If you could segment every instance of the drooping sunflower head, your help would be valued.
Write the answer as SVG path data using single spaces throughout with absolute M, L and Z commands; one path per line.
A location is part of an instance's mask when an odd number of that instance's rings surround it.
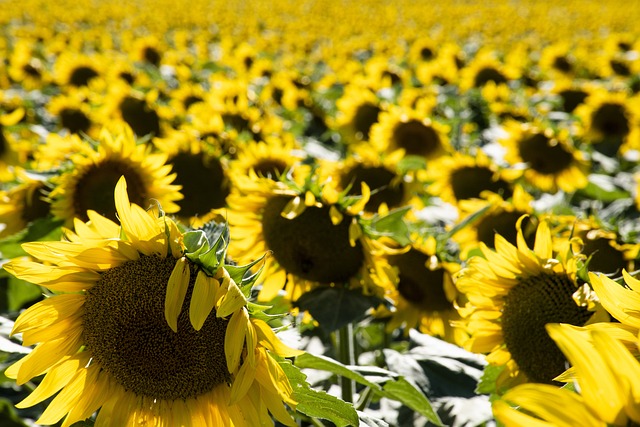
M 75 221 L 75 233 L 67 229 L 64 241 L 27 243 L 23 249 L 37 261 L 15 259 L 3 267 L 12 274 L 58 293 L 31 307 L 16 320 L 13 333 L 21 333 L 25 345 L 37 344 L 34 350 L 7 370 L 7 375 L 21 384 L 43 373 L 46 378 L 18 407 L 28 407 L 56 395 L 38 421 L 42 424 L 54 424 L 64 417 L 64 427 L 85 419 L 98 410 L 96 425 L 169 425 L 223 425 L 230 420 L 233 425 L 258 425 L 271 422 L 271 415 L 286 425 L 296 425 L 282 403 L 295 407 L 291 385 L 271 353 L 288 356 L 300 353 L 283 345 L 265 322 L 251 316 L 261 309 L 247 300 L 253 283 L 245 274 L 250 266 L 232 266 L 225 263 L 228 228 L 223 224 L 212 224 L 183 234 L 175 223 L 157 210 L 145 210 L 129 201 L 124 177 L 119 180 L 115 190 L 115 203 L 121 226 L 94 211 L 88 211 L 89 222 Z
M 231 189 L 231 184 L 227 164 L 221 155 L 220 150 L 211 145 L 203 144 L 195 138 L 185 133 L 176 132 L 171 134 L 168 138 L 153 141 L 167 157 L 166 164 L 171 167 L 171 171 L 175 176 L 174 184 L 181 187 L 180 192 L 183 197 L 176 202 L 179 209 L 176 214 L 184 222 L 196 227 L 220 214 L 219 210 L 226 206 L 226 199 Z
M 507 147 L 506 160 L 520 170 L 528 183 L 542 191 L 553 192 L 560 190 L 571 192 L 584 187 L 588 184 L 587 177 L 589 166 L 581 151 L 577 150 L 570 142 L 567 131 L 555 131 L 548 127 L 533 124 L 510 121 L 504 126 L 509 136 L 500 142 Z
M 105 128 L 101 131 L 99 141 L 82 141 L 72 136 L 74 143 L 67 147 L 76 147 L 81 143 L 79 151 L 66 154 L 61 173 L 51 179 L 54 187 L 49 196 L 52 205 L 51 210 L 55 217 L 66 221 L 67 226 L 72 226 L 74 217 L 87 220 L 87 210 L 93 210 L 115 221 L 116 216 L 116 208 L 108 194 L 112 194 L 117 182 L 121 176 L 125 176 L 130 188 L 130 197 L 136 204 L 147 206 L 155 202 L 160 204 L 165 212 L 172 213 L 178 211 L 178 206 L 175 202 L 181 198 L 178 185 L 172 184 L 176 174 L 171 174 L 171 167 L 166 164 L 166 155 L 151 152 L 150 148 L 145 143 L 137 142 L 130 128 L 124 126 L 111 131 Z M 64 149 L 64 145 L 49 148 L 54 151 Z M 60 139 L 49 139 L 48 144 L 56 144 Z
M 471 351 L 488 354 L 487 359 L 490 364 L 505 367 L 498 380 L 499 387 L 507 388 L 515 383 L 525 381 L 550 383 L 566 369 L 566 358 L 549 337 L 545 328 L 546 324 L 559 322 L 582 326 L 595 314 L 584 305 L 578 304 L 574 296 L 579 289 L 577 278 L 578 261 L 570 252 L 563 254 L 554 253 L 552 235 L 548 223 L 543 219 L 537 227 L 533 249 L 526 243 L 522 230 L 523 217 L 517 224 L 517 245 L 512 244 L 497 233 L 495 239 L 495 251 L 481 243 L 482 255 L 472 257 L 456 283 L 457 289 L 468 297 L 468 303 L 459 310 L 464 319 L 460 323 L 471 336 L 464 346 Z
M 230 254 L 241 262 L 247 262 L 255 258 L 261 252 L 270 251 L 272 255 L 265 260 L 265 270 L 268 274 L 261 291 L 260 298 L 268 301 L 275 297 L 279 291 L 285 288 L 288 299 L 295 301 L 302 294 L 319 286 L 336 286 L 362 290 L 368 294 L 382 294 L 390 282 L 377 253 L 385 249 L 372 238 L 378 216 L 365 220 L 362 214 L 371 192 L 363 182 L 361 195 L 351 196 L 327 182 L 319 182 L 317 178 L 320 174 L 310 172 L 304 177 L 294 171 L 279 181 L 262 178 L 243 181 L 228 199 L 230 208 L 229 217 L 235 239 L 230 246 Z M 295 182 L 287 177 L 294 177 L 300 181 Z
M 390 152 L 401 150 L 407 156 L 418 156 L 430 160 L 439 157 L 450 150 L 448 134 L 449 130 L 447 126 L 429 118 L 424 113 L 411 108 L 395 107 L 381 113 L 378 122 L 371 127 L 370 141 L 380 150 Z

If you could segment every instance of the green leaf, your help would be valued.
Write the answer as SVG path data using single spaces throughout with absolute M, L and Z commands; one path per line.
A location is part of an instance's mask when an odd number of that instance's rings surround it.
M 321 370 L 333 373 L 355 381 L 370 388 L 376 394 L 399 402 L 424 416 L 435 425 L 442 426 L 442 423 L 437 414 L 433 409 L 428 399 L 419 389 L 402 377 L 393 372 L 381 368 L 369 366 L 346 366 L 333 359 L 323 356 L 306 353 L 295 358 L 295 366 L 302 368 L 308 368 Z M 365 372 L 367 376 L 362 375 L 359 371 Z
M 587 198 L 599 200 L 605 202 L 611 202 L 620 199 L 630 198 L 631 196 L 628 192 L 618 187 L 614 182 L 612 177 L 606 175 L 596 174 L 591 174 L 589 177 L 589 182 L 586 187 L 579 190 L 579 193 L 583 196 Z
M 4 427 L 27 427 L 27 424 L 23 422 L 17 414 L 13 407 L 13 405 L 8 399 L 0 399 L 0 425 Z
M 399 174 L 403 175 L 411 171 L 423 170 L 427 168 L 427 163 L 425 158 L 421 156 L 412 155 L 408 155 L 399 161 L 397 166 Z
M 352 405 L 336 397 L 310 387 L 306 380 L 306 375 L 302 372 L 288 360 L 283 359 L 278 361 L 289 380 L 293 389 L 293 398 L 297 401 L 296 410 L 305 415 L 314 418 L 318 418 L 327 420 L 333 423 L 338 427 L 355 426 L 359 425 L 358 415 Z
M 18 311 L 26 304 L 36 300 L 42 298 L 42 289 L 36 285 L 13 277 L 9 277 L 6 289 L 7 294 L 6 295 L 7 307 L 8 311 Z
M 29 226 L 17 233 L 0 240 L 0 255 L 2 259 L 10 259 L 26 255 L 26 252 L 21 248 L 22 243 L 37 241 L 59 241 L 62 233 L 61 228 L 63 221 L 55 221 L 50 217 L 38 219 L 29 224 Z
M 404 215 L 411 209 L 411 205 L 395 209 L 383 216 L 376 215 L 369 221 L 363 221 L 362 226 L 368 234 L 374 237 L 381 237 L 385 236 L 393 239 L 402 245 L 408 245 L 412 242 L 409 237 L 409 229 L 404 219 Z
M 466 217 L 459 223 L 454 226 L 454 227 L 441 237 L 442 240 L 448 240 L 454 236 L 457 232 L 463 229 L 478 220 L 491 208 L 492 204 L 487 204 L 486 206 L 473 213 Z
M 403 378 L 399 378 L 398 380 L 385 382 L 383 389 L 386 393 L 386 397 L 396 400 L 403 403 L 406 406 L 422 415 L 434 424 L 442 426 L 442 423 L 437 414 L 433 409 L 427 397 L 417 388 L 412 384 Z
M 505 368 L 505 366 L 487 365 L 485 368 L 475 391 L 478 394 L 492 394 L 497 392 L 496 381 L 499 376 Z
M 357 321 L 365 317 L 367 311 L 385 302 L 381 299 L 374 296 L 368 296 L 364 295 L 358 290 L 351 290 L 343 288 L 329 287 L 320 287 L 312 291 L 305 293 L 293 304 L 301 309 L 309 312 L 325 331 L 330 332 L 338 329 L 346 325 Z
M 236 283 L 247 298 L 249 298 L 251 293 L 252 288 L 262 271 L 264 264 L 253 273 L 250 268 L 263 261 L 266 254 L 262 254 L 264 255 L 248 264 L 242 266 L 230 265 L 225 265 L 225 268 L 231 277 Z

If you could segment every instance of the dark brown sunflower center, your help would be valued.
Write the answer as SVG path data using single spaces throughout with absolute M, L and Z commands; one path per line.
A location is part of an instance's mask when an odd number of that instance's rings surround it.
M 281 216 L 282 209 L 293 198 L 285 196 L 276 196 L 269 199 L 264 208 L 262 223 L 265 242 L 275 258 L 284 269 L 300 278 L 326 284 L 331 283 L 344 283 L 357 274 L 364 262 L 363 248 L 358 241 L 353 248 L 349 242 L 349 226 L 352 217 L 346 215 L 338 225 L 333 225 L 329 215 L 329 207 L 307 207 L 304 212 L 293 219 L 287 219 Z
M 357 107 L 352 123 L 356 133 L 356 138 L 364 140 L 369 140 L 370 130 L 373 124 L 377 122 L 379 113 L 382 111 L 378 106 L 368 102 L 366 102 Z
M 203 102 L 203 98 L 199 96 L 195 95 L 191 95 L 186 97 L 183 101 L 183 105 L 185 109 L 188 109 L 190 106 L 200 102 Z
M 142 55 L 144 60 L 149 63 L 155 66 L 159 66 L 160 64 L 161 59 L 161 55 L 159 51 L 154 48 L 150 46 L 148 46 L 143 49 Z
M 420 56 L 422 60 L 428 61 L 434 58 L 435 55 L 433 50 L 431 48 L 427 47 L 423 47 L 420 51 Z
M 40 183 L 31 189 L 30 189 L 25 200 L 25 205 L 22 213 L 22 217 L 26 222 L 30 222 L 40 218 L 46 217 L 50 211 L 50 204 L 44 200 L 46 187 L 45 183 Z
M 131 202 L 144 207 L 148 200 L 147 188 L 139 170 L 135 169 L 134 165 L 126 163 L 120 159 L 112 159 L 93 165 L 80 176 L 73 191 L 73 206 L 76 217 L 85 221 L 89 220 L 85 211 L 91 209 L 112 220 L 116 221 L 116 211 L 113 196 L 114 190 L 119 179 L 123 174 L 127 182 L 129 198 Z
M 480 197 L 481 192 L 487 190 L 501 195 L 506 199 L 512 196 L 512 190 L 507 182 L 499 178 L 496 179 L 494 172 L 488 168 L 479 166 L 468 166 L 454 170 L 451 175 L 450 181 L 454 195 L 457 200 L 462 200 L 476 198 Z
M 395 173 L 382 166 L 370 167 L 360 164 L 351 169 L 342 179 L 341 185 L 345 187 L 350 184 L 352 184 L 348 194 L 357 195 L 361 194 L 361 183 L 364 182 L 368 185 L 372 192 L 369 202 L 366 205 L 364 209 L 370 212 L 376 212 L 381 204 L 385 203 L 390 207 L 396 207 L 401 203 L 404 193 L 404 184 Z
M 495 248 L 495 234 L 499 234 L 512 244 L 516 246 L 517 240 L 517 231 L 516 226 L 518 219 L 526 212 L 517 211 L 498 211 L 488 214 L 479 221 L 476 226 L 478 242 L 483 242 L 490 248 Z M 522 224 L 523 233 L 527 244 L 532 245 L 535 238 L 535 227 L 530 218 L 529 216 L 523 220 Z
M 61 126 L 67 129 L 72 133 L 77 134 L 81 132 L 87 132 L 91 126 L 91 122 L 89 118 L 81 111 L 77 109 L 73 108 L 64 108 L 60 113 L 60 120 Z
M 501 318 L 504 341 L 513 359 L 532 382 L 549 383 L 566 369 L 566 358 L 546 332 L 545 325 L 549 323 L 564 323 L 579 326 L 584 325 L 592 313 L 576 304 L 572 298 L 576 288 L 574 282 L 565 274 L 543 274 L 522 279 L 520 283 L 510 290 L 506 298 Z
M 257 175 L 270 178 L 274 180 L 276 179 L 286 171 L 288 167 L 287 163 L 283 159 L 269 158 L 262 158 L 252 166 Z
M 69 78 L 69 83 L 73 86 L 86 86 L 90 80 L 98 76 L 98 72 L 92 68 L 88 66 L 79 66 L 72 71 Z
M 447 298 L 444 289 L 446 270 L 440 267 L 432 270 L 427 267 L 429 256 L 415 249 L 412 249 L 404 254 L 392 256 L 389 261 L 393 266 L 397 267 L 399 272 L 399 282 L 397 286 L 399 292 L 404 299 L 417 308 L 428 311 L 444 311 L 453 309 L 452 303 Z
M 141 136 L 151 134 L 155 136 L 160 136 L 161 132 L 160 125 L 160 120 L 157 112 L 147 105 L 145 101 L 131 96 L 127 96 L 120 103 L 119 108 L 123 119 L 132 129 L 136 135 Z
M 565 56 L 558 56 L 554 58 L 553 63 L 553 68 L 562 72 L 567 73 L 571 72 L 573 69 L 573 65 L 571 61 Z
M 592 113 L 592 126 L 598 131 L 602 133 L 604 137 L 616 137 L 620 138 L 626 136 L 630 130 L 629 122 L 626 116 L 626 111 L 623 105 L 616 103 L 604 103 Z
M 568 89 L 560 92 L 559 94 L 562 99 L 563 107 L 564 112 L 573 112 L 577 106 L 583 103 L 587 96 L 587 93 L 584 91 L 576 89 Z
M 436 154 L 442 146 L 441 138 L 433 127 L 426 125 L 417 119 L 413 119 L 406 122 L 398 123 L 393 130 L 392 141 L 395 148 L 404 148 L 406 155 L 414 155 L 426 157 L 430 157 Z
M 486 67 L 479 70 L 476 75 L 474 79 L 474 87 L 481 87 L 485 85 L 491 81 L 497 84 L 506 83 L 507 81 L 506 77 L 502 73 L 496 69 L 492 67 Z
M 528 164 L 530 168 L 539 173 L 549 175 L 556 174 L 568 168 L 571 164 L 573 160 L 573 156 L 563 145 L 559 144 L 556 140 L 549 138 L 543 134 L 538 133 L 529 136 L 520 141 L 518 147 L 520 155 L 524 162 Z
M 203 153 L 180 152 L 168 162 L 173 166 L 173 172 L 177 173 L 175 184 L 183 186 L 181 192 L 185 197 L 177 202 L 180 207 L 180 216 L 189 217 L 205 214 L 212 210 L 225 206 L 226 200 L 230 190 L 230 183 L 221 163 L 217 158 L 208 156 Z
M 94 360 L 123 387 L 139 396 L 168 400 L 193 398 L 210 391 L 216 386 L 230 381 L 225 358 L 224 342 L 228 321 L 217 317 L 212 313 L 198 332 L 190 324 L 188 310 L 197 269 L 191 264 L 191 279 L 188 292 L 178 320 L 178 332 L 174 333 L 167 324 L 164 315 L 165 298 L 167 283 L 176 262 L 173 257 L 141 256 L 140 260 L 130 261 L 104 272 L 95 286 L 87 292 L 83 325 L 85 342 Z
M 621 273 L 623 268 L 629 268 L 622 252 L 614 247 L 611 240 L 601 237 L 590 239 L 585 237 L 583 240 L 584 244 L 583 253 L 591 258 L 588 265 L 590 271 L 598 271 L 606 274 Z
M 617 75 L 622 76 L 630 76 L 631 74 L 631 70 L 628 64 L 620 60 L 619 60 L 614 59 L 610 61 L 610 65 L 612 69 Z

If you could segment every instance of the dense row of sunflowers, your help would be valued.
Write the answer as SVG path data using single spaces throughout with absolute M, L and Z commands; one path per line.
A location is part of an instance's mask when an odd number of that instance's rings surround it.
M 114 426 L 137 425 L 357 425 L 492 425 L 626 426 L 640 424 L 639 354 L 640 284 L 633 269 L 639 256 L 640 160 L 640 38 L 633 26 L 637 6 L 583 2 L 580 7 L 501 2 L 471 10 L 471 4 L 432 5 L 432 15 L 411 2 L 354 4 L 241 2 L 227 9 L 195 1 L 186 7 L 154 2 L 153 13 L 139 1 L 127 5 L 27 2 L 9 2 L 0 15 L 4 37 L 0 45 L 0 249 L 3 268 L 1 360 L 5 378 L 2 395 L 23 411 L 13 423 Z M 481 397 L 480 416 L 428 401 L 438 397 L 422 382 L 449 381 L 397 369 L 390 357 L 409 357 L 426 335 L 450 344 L 485 373 L 475 376 L 467 399 Z M 410 421 L 383 400 L 392 400 L 416 413 Z M 307 368 L 328 371 L 333 377 L 313 383 Z M 330 26 L 341 15 L 351 25 Z

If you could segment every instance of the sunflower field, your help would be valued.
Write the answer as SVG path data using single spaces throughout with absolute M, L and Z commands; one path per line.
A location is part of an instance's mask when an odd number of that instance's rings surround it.
M 373 0 L 229 1 L 1 0 L 0 11 L 0 426 L 180 426 L 403 427 L 640 426 L 640 260 L 640 2 L 519 0 L 393 1 Z

